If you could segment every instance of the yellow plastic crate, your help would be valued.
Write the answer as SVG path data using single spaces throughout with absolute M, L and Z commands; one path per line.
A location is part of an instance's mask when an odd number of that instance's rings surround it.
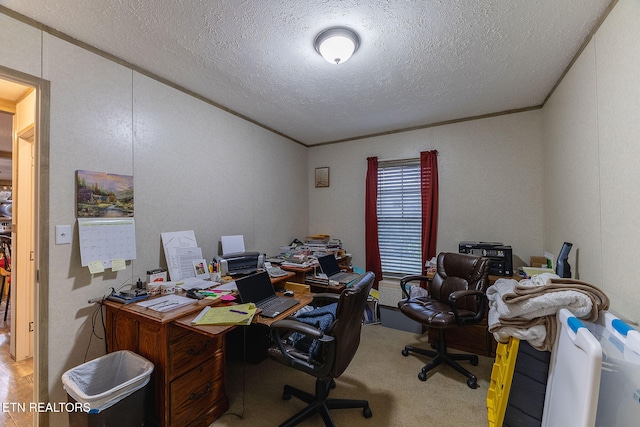
M 509 397 L 520 340 L 511 336 L 507 344 L 500 343 L 497 345 L 495 361 L 493 365 L 490 384 L 487 395 L 487 406 L 489 427 L 501 427 L 503 423 Z

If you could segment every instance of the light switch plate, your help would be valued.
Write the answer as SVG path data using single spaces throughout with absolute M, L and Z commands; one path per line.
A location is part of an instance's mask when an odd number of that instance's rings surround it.
M 72 236 L 71 229 L 71 225 L 57 225 L 55 227 L 56 241 L 56 245 L 71 244 Z

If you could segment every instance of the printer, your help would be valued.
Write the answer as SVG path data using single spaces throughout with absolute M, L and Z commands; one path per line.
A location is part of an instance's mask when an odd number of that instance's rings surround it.
M 459 243 L 459 253 L 469 254 L 487 257 L 489 260 L 489 275 L 504 276 L 513 276 L 513 269 L 512 250 L 511 246 L 504 245 L 500 242 L 474 242 L 464 241 Z
M 215 256 L 213 261 L 218 264 L 219 271 L 222 276 L 229 275 L 243 275 L 255 273 L 259 269 L 263 268 L 265 256 L 258 252 L 241 252 L 239 253 L 225 254 L 221 256 Z

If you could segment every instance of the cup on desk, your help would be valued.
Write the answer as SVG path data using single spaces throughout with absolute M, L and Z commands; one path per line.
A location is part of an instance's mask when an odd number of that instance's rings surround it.
M 173 294 L 176 292 L 176 288 L 174 284 L 170 282 L 160 283 L 160 292 L 162 295 Z
M 146 288 L 149 295 L 150 296 L 154 296 L 160 294 L 160 290 L 161 282 L 151 282 L 146 284 Z
M 210 275 L 210 280 L 213 282 L 220 282 L 221 278 L 220 272 L 211 272 Z

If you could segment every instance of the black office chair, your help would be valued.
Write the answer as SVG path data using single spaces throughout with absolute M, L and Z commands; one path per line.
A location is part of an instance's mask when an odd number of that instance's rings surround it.
M 428 296 L 410 297 L 409 283 L 416 281 L 428 281 L 426 276 L 406 276 L 401 279 L 400 285 L 405 298 L 398 303 L 401 312 L 413 320 L 438 331 L 438 339 L 434 346 L 436 352 L 407 345 L 401 352 L 406 357 L 412 352 L 434 358 L 422 368 L 418 376 L 420 380 L 426 381 L 426 374 L 440 364 L 444 362 L 468 377 L 467 384 L 470 388 L 477 389 L 477 378 L 455 361 L 468 360 L 474 366 L 478 365 L 478 356 L 471 354 L 448 354 L 445 336 L 446 329 L 462 327 L 479 323 L 485 315 L 489 260 L 482 257 L 456 253 L 439 253 L 437 260 L 437 270 L 435 276 L 428 283 Z
M 340 294 L 318 294 L 314 296 L 314 305 L 318 305 L 322 302 L 337 302 L 335 309 L 335 319 L 325 331 L 299 320 L 287 319 L 274 322 L 271 326 L 272 336 L 275 344 L 269 349 L 269 356 L 278 362 L 316 377 L 315 395 L 306 392 L 288 385 L 284 386 L 283 399 L 288 400 L 292 395 L 309 404 L 308 406 L 284 422 L 280 427 L 287 427 L 297 425 L 316 413 L 320 414 L 326 426 L 336 426 L 328 409 L 362 408 L 364 418 L 373 416 L 367 400 L 334 399 L 328 397 L 330 389 L 336 386 L 334 379 L 339 377 L 347 368 L 358 349 L 365 305 L 375 277 L 373 273 L 368 272 L 354 281 L 352 285 Z M 311 340 L 317 340 L 320 345 L 307 350 L 294 347 L 287 337 L 296 332 Z M 317 348 L 317 352 L 312 351 Z

